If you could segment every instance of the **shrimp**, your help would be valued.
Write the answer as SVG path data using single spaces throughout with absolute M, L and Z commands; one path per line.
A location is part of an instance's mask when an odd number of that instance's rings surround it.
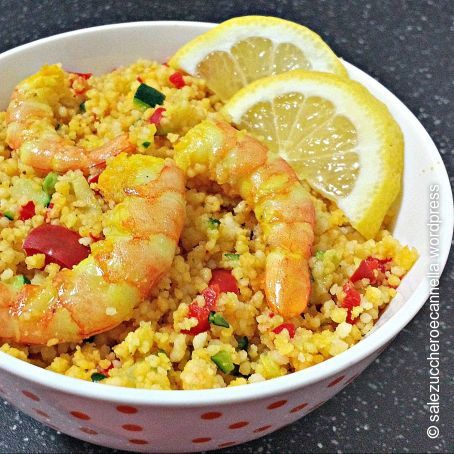
M 287 318 L 299 315 L 307 306 L 311 288 L 308 261 L 310 257 L 314 235 L 314 208 L 309 195 L 301 184 L 292 168 L 283 159 L 271 155 L 266 147 L 251 136 L 237 130 L 225 122 L 214 122 L 207 120 L 190 130 L 175 148 L 175 162 L 191 177 L 198 177 L 208 173 L 209 178 L 222 186 L 228 194 L 241 196 L 252 208 L 263 231 L 266 244 L 265 292 L 269 308 Z
M 55 171 L 62 173 L 71 170 L 79 169 L 86 174 L 90 173 L 90 169 L 104 163 L 107 158 L 123 152 L 132 152 L 134 147 L 129 143 L 127 134 L 120 135 L 103 146 L 90 150 L 75 145 L 69 140 L 59 135 L 56 130 L 57 122 L 55 116 L 60 105 L 74 107 L 79 106 L 81 99 L 74 95 L 70 87 L 68 74 L 63 71 L 59 65 L 45 66 L 35 74 L 22 81 L 14 90 L 7 111 L 7 129 L 6 142 L 13 149 L 18 151 L 21 161 L 41 172 Z
M 41 285 L 26 284 L 19 291 L 0 282 L 0 338 L 23 344 L 54 344 L 62 342 L 75 342 L 113 328 L 130 317 L 135 306 L 146 298 L 155 284 L 170 268 L 185 218 L 185 180 L 183 172 L 170 160 L 141 155 L 127 155 L 123 153 L 109 160 L 106 169 L 100 176 L 98 185 L 105 199 L 114 207 L 105 213 L 104 226 L 105 239 L 92 244 L 90 255 L 71 269 L 61 269 L 53 278 L 49 278 Z

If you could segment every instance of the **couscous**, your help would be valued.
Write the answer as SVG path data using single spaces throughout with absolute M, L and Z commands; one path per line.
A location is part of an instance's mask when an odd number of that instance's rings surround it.
M 185 196 L 186 219 L 170 269 L 153 288 L 150 295 L 136 306 L 131 317 L 115 327 L 79 342 L 62 342 L 50 338 L 45 345 L 24 345 L 11 338 L 0 344 L 0 350 L 23 360 L 64 375 L 111 385 L 151 389 L 199 389 L 241 385 L 270 379 L 307 368 L 343 352 L 366 336 L 393 297 L 400 282 L 418 257 L 416 251 L 400 244 L 386 229 L 386 222 L 374 239 L 366 240 L 351 226 L 341 210 L 302 182 L 315 208 L 314 241 L 309 265 L 312 291 L 306 310 L 300 315 L 285 318 L 267 304 L 264 288 L 267 249 L 262 230 L 249 202 L 224 191 L 218 185 L 201 181 L 188 171 Z M 180 139 L 194 126 L 206 119 L 217 119 L 222 103 L 206 86 L 204 80 L 180 74 L 165 65 L 142 60 L 102 76 L 62 72 L 74 96 L 60 103 L 55 114 L 59 123 L 54 125 L 59 136 L 71 139 L 77 146 L 92 149 L 125 134 L 137 154 L 172 159 Z M 87 175 L 82 168 L 60 172 L 44 172 L 24 163 L 6 143 L 6 112 L 0 114 L 0 286 L 40 285 L 54 278 L 66 264 L 64 260 L 51 260 L 48 253 L 23 247 L 32 230 L 43 225 L 61 226 L 79 234 L 78 243 L 87 249 L 106 235 L 106 221 L 110 203 L 99 194 L 98 174 Z M 143 85 L 164 96 L 158 104 L 137 102 L 137 92 Z M 216 301 L 209 311 L 202 311 L 211 297 Z

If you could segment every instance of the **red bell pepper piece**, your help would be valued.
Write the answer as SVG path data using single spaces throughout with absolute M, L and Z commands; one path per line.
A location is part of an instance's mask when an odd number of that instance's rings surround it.
M 352 282 L 348 282 L 343 286 L 343 290 L 345 294 L 345 297 L 342 303 L 342 307 L 347 309 L 347 322 L 351 324 L 355 323 L 357 319 L 353 319 L 351 313 L 353 308 L 359 306 L 361 301 L 361 296 L 354 286 Z
M 186 85 L 184 80 L 183 78 L 183 74 L 179 72 L 175 72 L 169 77 L 169 81 L 178 89 L 180 89 Z
M 152 124 L 159 125 L 162 119 L 163 115 L 163 114 L 166 110 L 166 109 L 162 107 L 157 107 L 154 112 L 151 116 L 148 121 Z
M 352 308 L 360 305 L 361 300 L 361 296 L 359 292 L 354 286 L 351 282 L 347 282 L 343 287 L 343 290 L 345 294 L 345 297 L 342 303 L 342 307 L 347 308 Z
M 98 369 L 98 372 L 106 376 L 107 378 L 109 375 L 110 370 L 114 368 L 113 364 L 111 364 L 108 368 L 104 369 Z
M 99 178 L 100 174 L 101 173 L 96 173 L 98 174 L 91 175 L 87 177 L 87 180 L 89 184 L 96 183 L 98 183 Z
M 207 306 L 201 307 L 195 302 L 194 302 L 189 305 L 188 318 L 196 318 L 198 323 L 193 327 L 189 330 L 182 330 L 182 333 L 186 334 L 195 335 L 209 330 L 210 326 L 208 319 L 210 311 L 205 307 Z
M 374 285 L 380 283 L 379 272 L 384 273 L 386 270 L 386 264 L 392 260 L 390 259 L 383 259 L 383 260 L 372 257 L 368 257 L 365 259 L 363 259 L 358 267 L 351 277 L 350 279 L 353 283 L 365 278 L 369 280 L 371 285 Z
M 29 256 L 39 253 L 45 254 L 46 258 L 46 264 L 51 263 L 56 263 L 62 267 L 67 268 L 71 268 L 90 255 L 90 248 L 79 243 L 80 238 L 79 234 L 63 226 L 48 224 L 43 224 L 30 231 L 23 244 L 23 248 Z
M 205 307 L 209 307 L 210 311 L 215 309 L 216 305 L 217 299 L 220 293 L 220 289 L 218 285 L 217 284 L 213 284 L 208 287 L 204 290 L 202 292 L 202 296 L 204 297 L 205 301 Z
M 220 269 L 216 269 L 212 271 L 212 277 L 209 284 L 211 287 L 215 284 L 219 286 L 220 293 L 228 292 L 232 292 L 238 294 L 239 294 L 239 290 L 236 279 L 235 279 L 230 270 Z
M 197 318 L 198 324 L 189 330 L 182 330 L 181 332 L 185 334 L 195 335 L 209 330 L 210 326 L 208 319 L 209 315 L 211 311 L 215 310 L 216 306 L 217 299 L 220 292 L 218 284 L 214 284 L 214 285 L 206 288 L 202 293 L 205 301 L 205 305 L 201 308 L 196 302 L 192 302 L 189 306 L 188 317 L 191 318 Z
M 288 331 L 290 338 L 293 338 L 295 335 L 296 329 L 293 323 L 283 323 L 272 330 L 274 331 L 273 332 L 277 334 L 278 334 L 285 329 Z
M 18 219 L 23 221 L 27 220 L 31 218 L 35 215 L 36 211 L 35 210 L 35 205 L 33 201 L 29 201 L 24 205 L 20 208 L 19 217 Z

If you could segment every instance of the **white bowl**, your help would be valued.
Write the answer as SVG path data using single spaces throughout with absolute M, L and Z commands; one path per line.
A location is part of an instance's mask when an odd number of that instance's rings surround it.
M 405 135 L 405 163 L 403 195 L 393 234 L 401 242 L 417 248 L 421 256 L 399 287 L 398 293 L 369 335 L 346 352 L 306 370 L 268 381 L 236 388 L 196 391 L 153 391 L 113 387 L 90 383 L 55 374 L 0 353 L 0 395 L 26 413 L 46 424 L 72 436 L 94 443 L 115 448 L 138 451 L 173 452 L 204 450 L 241 443 L 264 435 L 292 422 L 308 413 L 338 392 L 371 363 L 416 314 L 429 296 L 428 268 L 430 263 L 438 263 L 441 272 L 448 257 L 453 229 L 453 207 L 452 194 L 446 170 L 434 143 L 417 119 L 394 95 L 372 78 L 352 65 L 345 63 L 351 77 L 359 81 L 386 104 L 399 123 Z M 213 24 L 190 22 L 141 22 L 105 26 L 65 33 L 24 45 L 0 55 L 0 71 L 2 78 L 0 89 L 0 109 L 6 108 L 11 91 L 18 82 L 47 63 L 61 62 L 65 68 L 80 72 L 102 73 L 142 58 L 164 61 L 179 47 L 195 36 L 211 28 Z M 430 185 L 437 185 L 441 197 L 439 212 L 443 222 L 438 225 L 438 256 L 430 258 L 429 233 Z

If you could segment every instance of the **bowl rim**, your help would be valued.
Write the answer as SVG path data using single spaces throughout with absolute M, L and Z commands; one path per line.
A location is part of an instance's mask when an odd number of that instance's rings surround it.
M 230 388 L 205 389 L 201 390 L 152 390 L 120 387 L 116 386 L 105 386 L 58 374 L 23 361 L 0 352 L 0 369 L 37 385 L 64 393 L 96 400 L 133 404 L 138 406 L 183 407 L 198 407 L 219 404 L 231 404 L 244 401 L 263 399 L 289 392 L 327 379 L 375 354 L 398 334 L 413 318 L 422 307 L 429 296 L 428 282 L 425 278 L 419 283 L 405 303 L 405 311 L 400 310 L 394 314 L 380 327 L 344 352 L 309 368 L 267 381 Z M 426 152 L 434 159 L 441 161 L 442 165 L 437 167 L 436 173 L 440 190 L 445 195 L 439 212 L 444 212 L 446 221 L 440 231 L 440 278 L 447 261 L 450 249 L 454 221 L 452 192 L 446 168 L 434 143 L 423 126 L 409 109 L 389 90 L 362 70 L 345 61 L 347 69 L 352 69 L 368 79 L 368 83 L 377 87 L 402 111 L 406 118 L 422 135 Z M 74 30 L 33 41 L 14 48 L 0 54 L 1 59 L 46 43 L 69 37 L 76 37 L 86 34 L 126 28 L 162 26 L 169 27 L 196 27 L 208 29 L 217 24 L 205 22 L 189 21 L 139 21 L 104 25 Z

